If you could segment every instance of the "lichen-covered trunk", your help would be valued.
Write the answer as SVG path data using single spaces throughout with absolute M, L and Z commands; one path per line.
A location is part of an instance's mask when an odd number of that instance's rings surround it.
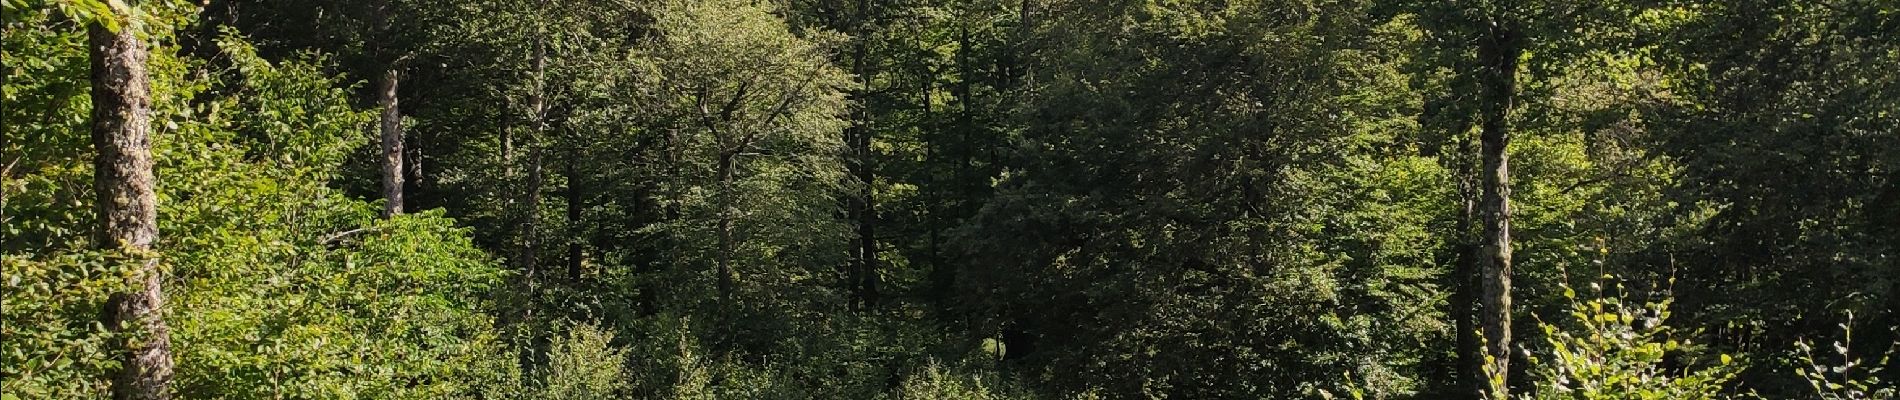
M 1508 148 L 1510 137 L 1509 117 L 1515 97 L 1515 78 L 1520 51 L 1516 46 L 1516 33 L 1506 24 L 1496 24 L 1480 43 L 1479 58 L 1483 65 L 1482 82 L 1483 119 L 1481 133 L 1481 171 L 1483 191 L 1480 205 L 1484 221 L 1482 258 L 1483 266 L 1482 322 L 1492 397 L 1498 399 L 1509 398 L 1508 378 L 1510 374 L 1511 316 L 1511 261 Z
M 89 27 L 89 44 L 92 73 L 92 140 L 96 153 L 94 173 L 99 226 L 97 244 L 104 249 L 141 253 L 152 249 L 157 239 L 155 179 L 150 128 L 150 83 L 146 68 L 148 49 L 136 35 L 137 21 L 132 21 L 115 32 L 95 23 Z M 137 264 L 137 281 L 127 292 L 112 294 L 104 313 L 107 327 L 118 332 L 139 332 L 125 340 L 120 367 L 111 390 L 115 399 L 169 399 L 168 387 L 173 371 L 168 328 L 161 315 L 164 301 L 161 272 L 156 258 L 142 253 Z
M 380 133 L 382 156 L 381 164 L 383 197 L 386 201 L 382 216 L 388 218 L 404 212 L 404 148 L 399 101 L 397 93 L 400 82 L 400 73 L 398 69 L 391 67 L 386 70 L 378 91 L 378 101 L 381 108 Z

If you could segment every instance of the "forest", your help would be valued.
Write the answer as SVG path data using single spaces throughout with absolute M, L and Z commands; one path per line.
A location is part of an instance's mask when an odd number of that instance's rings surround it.
M 4 0 L 0 160 L 0 399 L 814 399 L 965 400 L 1204 399 L 1749 399 L 1886 400 L 1900 395 L 1900 4 L 1897 0 Z

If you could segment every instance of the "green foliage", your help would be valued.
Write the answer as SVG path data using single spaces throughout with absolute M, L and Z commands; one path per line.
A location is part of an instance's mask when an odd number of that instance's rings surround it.
M 883 398 L 897 400 L 996 400 L 1025 398 L 1018 395 L 1010 395 L 998 388 L 997 382 L 993 378 L 986 383 L 984 377 L 962 374 L 947 370 L 944 366 L 933 360 L 923 368 L 908 375 L 899 386 Z
M 1531 370 L 1538 376 L 1534 392 L 1520 397 L 1528 399 L 1719 399 L 1742 369 L 1743 361 L 1726 354 L 1709 355 L 1686 340 L 1694 335 L 1680 335 L 1667 325 L 1672 299 L 1666 296 L 1659 301 L 1633 305 L 1614 297 L 1601 297 L 1579 300 L 1571 289 L 1565 287 L 1565 297 L 1572 302 L 1565 326 L 1539 321 L 1546 349 L 1533 352 Z M 1668 367 L 1672 359 L 1685 367 Z M 1593 284 L 1600 293 L 1604 290 Z
M 1763 349 L 1778 349 L 1840 323 L 1842 309 L 1856 312 L 1876 327 L 1900 326 L 1900 271 L 1893 262 L 1899 244 L 1900 194 L 1893 189 L 1900 156 L 1900 94 L 1900 81 L 1882 67 L 1900 61 L 1900 36 L 1894 28 L 1895 5 L 1885 2 L 1835 1 L 1749 1 L 1733 3 L 1658 7 L 1657 37 L 1677 38 L 1660 42 L 1652 52 L 1671 94 L 1644 116 L 1660 128 L 1655 149 L 1682 162 L 1681 183 L 1670 201 L 1709 210 L 1693 235 L 1672 246 L 1682 249 L 1679 258 L 1700 261 L 1682 264 L 1684 318 L 1690 322 L 1712 326 L 1742 323 Z M 1779 357 L 1760 357 L 1764 360 L 1744 378 L 1790 396 L 1808 391 L 1808 384 L 1786 371 L 1808 365 L 1779 363 Z M 1882 328 L 1862 333 L 1881 342 L 1900 340 Z M 1891 382 L 1897 373 L 1890 368 L 1881 374 Z
M 549 350 L 547 372 L 537 398 L 561 400 L 599 400 L 623 398 L 628 394 L 630 380 L 629 371 L 625 370 L 627 351 L 613 346 L 614 335 L 612 331 L 588 324 L 575 324 L 570 327 L 567 336 L 558 337 Z
M 161 230 L 169 234 L 162 247 L 184 284 L 176 287 L 170 315 L 180 373 L 174 387 L 183 395 L 211 398 L 439 398 L 477 395 L 487 385 L 503 378 L 511 361 L 494 333 L 482 299 L 505 276 L 453 223 L 435 211 L 377 220 L 372 204 L 346 198 L 326 185 L 350 147 L 366 141 L 362 133 L 370 114 L 349 107 L 346 95 L 308 61 L 272 65 L 260 59 L 240 40 L 220 41 L 236 79 L 223 86 L 232 96 L 198 107 L 200 117 L 160 143 L 160 168 L 191 180 L 163 181 Z
M 84 24 L 59 17 L 51 8 L 13 9 L 9 0 L 6 15 L 8 27 L 1 38 L 0 57 L 6 60 L 4 91 L 5 106 L 0 112 L 5 122 L 5 140 L 0 146 L 6 158 L 4 180 L 7 199 L 0 207 L 4 207 L 4 247 L 0 247 L 8 256 L 31 252 L 43 255 L 86 248 L 93 218 L 89 209 L 91 164 L 80 162 L 90 147 L 86 134 L 90 107 L 86 77 L 89 73 Z
M 808 398 L 794 393 L 796 389 L 772 368 L 754 366 L 727 358 L 721 359 L 710 355 L 698 342 L 685 321 L 677 320 L 657 327 L 658 331 L 647 337 L 654 338 L 636 346 L 642 354 L 638 358 L 643 361 L 637 381 L 642 383 L 640 390 L 648 398 L 682 400 Z
M 271 65 L 233 35 L 217 42 L 229 69 L 212 74 L 186 72 L 213 66 L 210 62 L 174 55 L 170 46 L 156 49 L 151 63 L 159 175 L 161 242 L 155 252 L 169 268 L 167 312 L 178 368 L 173 387 L 181 396 L 200 398 L 442 398 L 477 396 L 505 380 L 513 361 L 495 339 L 482 299 L 504 275 L 451 221 L 433 212 L 378 221 L 370 204 L 350 199 L 327 187 L 346 151 L 360 142 L 368 114 L 349 107 L 346 92 L 308 60 Z M 83 134 L 48 130 L 24 143 L 23 160 L 36 167 L 8 174 L 8 187 L 52 189 L 8 200 L 8 229 L 22 234 L 7 237 L 7 355 L 8 375 L 6 393 L 34 397 L 91 397 L 101 393 L 113 355 L 96 320 L 104 294 L 124 283 L 115 257 L 86 253 L 79 230 L 50 228 L 65 221 L 86 222 L 86 186 L 53 184 L 84 179 L 87 154 L 47 152 Z M 17 87 L 9 80 L 9 111 L 16 104 L 51 104 L 30 80 Z M 44 115 L 83 114 L 83 107 L 48 107 Z M 38 118 L 8 114 L 9 124 Z M 36 242 L 48 244 L 26 253 L 15 252 Z
M 91 252 L 75 252 L 39 257 L 9 253 L 0 262 L 0 302 L 6 303 L 6 312 L 0 315 L 0 342 L 7 344 L 0 352 L 0 376 L 7 377 L 0 385 L 0 394 L 33 399 L 89 399 L 107 396 L 107 383 L 97 378 L 117 368 L 118 362 L 112 353 L 112 334 L 94 317 L 100 313 L 108 296 L 130 286 L 129 262 L 122 257 Z
M 676 378 L 667 392 L 672 400 L 700 400 L 717 399 L 712 383 L 713 377 L 707 362 L 693 343 L 683 333 L 679 338 L 679 343 L 673 364 L 676 368 Z
M 100 398 L 117 351 L 96 319 L 107 294 L 125 289 L 128 262 L 156 256 L 164 268 L 179 398 L 959 399 L 1094 398 L 1447 398 L 1467 391 L 1455 338 L 1476 276 L 1460 276 L 1474 239 L 1477 170 L 1478 41 L 1503 29 L 1523 38 L 1508 155 L 1516 320 L 1563 319 L 1515 326 L 1515 337 L 1533 338 L 1530 369 L 1489 377 L 1532 398 L 1706 398 L 1757 391 L 1773 398 L 1892 399 L 1895 361 L 1807 340 L 1849 310 L 1863 316 L 1860 343 L 1897 342 L 1900 268 L 1892 268 L 1900 224 L 1896 15 L 1893 2 L 1855 0 L 1682 2 L 1204 0 L 939 0 L 790 2 L 741 0 L 186 1 L 2 0 L 0 143 L 0 398 Z M 93 23 L 135 33 L 149 43 L 161 239 L 151 255 L 95 252 L 86 32 Z M 368 84 L 399 69 L 412 214 L 379 219 L 368 189 L 376 179 Z M 1563 283 L 1567 270 L 1681 283 L 1667 300 L 1578 299 Z
M 95 21 L 115 31 L 119 29 L 122 23 L 121 19 L 115 16 L 110 2 L 93 0 L 7 0 L 2 3 L 5 16 L 4 22 L 11 26 L 17 21 L 29 22 L 53 13 L 64 16 L 81 26 Z
M 1900 397 L 1900 389 L 1883 381 L 1880 374 L 1890 363 L 1894 354 L 1900 347 L 1900 343 L 1892 343 L 1882 352 L 1879 360 L 1868 360 L 1857 356 L 1853 349 L 1852 315 L 1847 322 L 1840 325 L 1842 338 L 1832 343 L 1829 349 L 1821 351 L 1825 356 L 1817 357 L 1814 346 L 1805 339 L 1796 342 L 1795 356 L 1804 367 L 1798 369 L 1797 374 L 1808 383 L 1818 398 L 1824 400 L 1886 400 Z
M 1364 4 L 1283 1 L 1204 9 L 1192 3 L 1154 2 L 1108 6 L 1063 4 L 1051 26 L 1065 46 L 1049 50 L 1036 93 L 1023 112 L 1033 117 L 995 196 L 964 230 L 964 252 L 973 266 L 960 277 L 971 302 L 991 316 L 984 327 L 1004 336 L 1010 358 L 1021 358 L 1063 394 L 1098 388 L 1104 397 L 1283 398 L 1316 396 L 1361 383 L 1374 398 L 1404 397 L 1420 390 L 1416 377 L 1429 340 L 1449 332 L 1432 301 L 1442 295 L 1434 284 L 1441 236 L 1432 225 L 1450 211 L 1446 170 L 1413 152 L 1415 101 L 1403 95 L 1409 84 L 1398 69 L 1413 28 L 1359 17 Z M 1321 11 L 1291 16 L 1271 10 L 1310 8 Z
M 728 334 L 712 343 L 719 349 L 741 341 L 756 348 L 779 340 L 770 333 L 771 320 L 788 323 L 800 316 L 786 311 L 823 304 L 830 265 L 840 264 L 847 227 L 837 218 L 835 197 L 848 182 L 839 153 L 846 106 L 842 91 L 850 85 L 849 78 L 825 60 L 832 38 L 795 36 L 767 4 L 744 1 L 671 1 L 654 4 L 655 27 L 663 39 L 646 53 L 659 79 L 649 101 L 655 132 L 666 132 L 665 157 L 657 177 L 661 183 L 652 201 L 679 216 L 642 228 L 670 239 L 667 275 L 648 277 L 670 282 L 661 298 L 667 306 L 712 310 L 716 281 L 731 279 L 739 304 L 717 305 L 756 323 L 722 326 L 709 333 Z M 729 276 L 718 276 L 721 261 L 731 263 Z M 706 319 L 710 323 L 731 324 L 731 319 Z M 742 329 L 752 333 L 731 335 Z

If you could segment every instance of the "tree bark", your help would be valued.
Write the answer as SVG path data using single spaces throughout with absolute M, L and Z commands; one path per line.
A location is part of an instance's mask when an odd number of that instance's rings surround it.
M 1021 0 L 1018 12 L 1018 23 L 1016 35 L 1016 48 L 1007 54 L 1007 67 L 1003 69 L 1015 78 L 1004 77 L 1013 85 L 1020 83 L 1018 88 L 1031 89 L 1034 85 L 1034 78 L 1030 60 L 1033 49 L 1031 44 L 1035 23 L 1035 0 Z
M 382 217 L 389 218 L 404 212 L 404 146 L 398 92 L 400 73 L 393 65 L 386 70 L 379 87 L 378 97 L 381 108 L 380 134 L 382 153 L 382 186 L 385 203 Z
M 564 169 L 564 173 L 566 181 L 565 196 L 568 237 L 566 264 L 568 280 L 577 283 L 581 281 L 584 251 L 582 247 L 583 233 L 581 228 L 582 206 L 582 198 L 579 184 L 582 177 L 578 174 L 577 165 L 580 161 L 578 149 L 568 148 L 568 159 Z
M 150 128 L 150 80 L 145 66 L 149 51 L 136 33 L 139 29 L 130 11 L 115 7 L 114 18 L 123 18 L 126 23 L 117 33 L 95 22 L 88 29 L 92 82 L 92 141 L 97 152 L 94 172 L 99 229 L 96 243 L 101 249 L 143 253 L 151 250 L 157 240 L 155 179 Z M 173 372 L 168 327 L 162 317 L 163 299 L 161 270 L 155 257 L 138 255 L 136 285 L 127 292 L 112 295 L 105 309 L 105 324 L 115 332 L 129 334 L 124 343 L 120 370 L 114 375 L 113 398 L 123 400 L 170 399 L 168 388 Z
M 528 104 L 532 114 L 532 130 L 527 140 L 529 148 L 526 188 L 523 193 L 526 197 L 523 206 L 523 246 L 517 257 L 525 272 L 524 277 L 532 288 L 539 268 L 539 216 L 542 200 L 541 191 L 544 181 L 542 141 L 548 126 L 545 88 L 546 46 L 541 32 L 537 30 L 531 63 L 533 87 L 528 99 Z
M 958 135 L 956 148 L 959 153 L 955 176 L 956 198 L 955 202 L 957 215 L 966 217 L 971 215 L 976 181 L 972 170 L 976 151 L 971 132 L 976 129 L 972 104 L 975 100 L 972 85 L 975 73 L 970 56 L 972 39 L 968 27 L 960 27 L 958 33 L 957 67 L 958 81 L 953 88 L 953 94 L 957 99 L 959 110 L 956 123 Z
M 1476 177 L 1476 169 L 1471 157 L 1476 151 L 1470 138 L 1469 124 L 1462 124 L 1456 134 L 1458 138 L 1457 157 L 1459 215 L 1455 228 L 1457 242 L 1455 246 L 1456 258 L 1453 275 L 1453 291 L 1450 301 L 1451 315 L 1455 322 L 1456 362 L 1456 393 L 1464 393 L 1457 398 L 1483 398 L 1488 390 L 1484 373 L 1484 350 L 1476 322 L 1478 306 L 1476 299 L 1481 285 L 1479 278 L 1481 242 L 1471 229 L 1478 218 L 1478 187 L 1473 181 Z
M 873 133 L 869 126 L 869 116 L 865 96 L 869 92 L 868 43 L 862 34 L 856 44 L 853 59 L 853 72 L 865 85 L 858 94 L 853 117 L 853 124 L 848 135 L 852 145 L 854 175 L 861 185 L 855 202 L 858 240 L 856 251 L 858 264 L 853 275 L 859 302 L 864 310 L 873 309 L 878 302 L 878 287 L 879 281 L 877 243 L 874 234 L 877 215 L 874 194 L 875 175 L 873 153 L 871 147 Z M 871 13 L 871 1 L 860 0 L 857 25 L 861 28 L 868 27 Z
M 1508 149 L 1510 134 L 1509 116 L 1513 107 L 1517 64 L 1521 51 L 1517 46 L 1517 34 L 1508 23 L 1497 23 L 1492 26 L 1484 39 L 1480 41 L 1478 54 L 1482 66 L 1482 89 L 1483 117 L 1481 139 L 1483 196 L 1480 204 L 1484 218 L 1482 314 L 1491 395 L 1498 399 L 1509 398 L 1508 378 L 1510 374 L 1511 314 L 1511 262 Z
M 731 260 L 734 247 L 733 229 L 734 221 L 731 199 L 734 194 L 732 188 L 735 178 L 734 151 L 725 151 L 720 154 L 717 165 L 720 184 L 717 212 L 718 250 L 716 270 L 717 278 L 717 290 L 722 302 L 722 316 L 733 304 L 734 285 L 731 267 Z
M 420 137 L 412 137 L 405 134 L 405 154 L 404 158 L 405 172 L 405 202 L 409 193 L 425 193 L 424 185 L 426 180 L 426 173 L 425 164 L 427 160 L 424 153 L 425 146 Z M 427 208 L 427 204 L 418 204 L 416 208 Z M 405 205 L 405 209 L 412 208 Z

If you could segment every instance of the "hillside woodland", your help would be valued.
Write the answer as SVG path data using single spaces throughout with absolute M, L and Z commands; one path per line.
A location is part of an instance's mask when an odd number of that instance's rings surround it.
M 1874 0 L 4 0 L 0 286 L 0 399 L 1894 399 L 1900 367 L 1900 135 L 1900 1 Z

